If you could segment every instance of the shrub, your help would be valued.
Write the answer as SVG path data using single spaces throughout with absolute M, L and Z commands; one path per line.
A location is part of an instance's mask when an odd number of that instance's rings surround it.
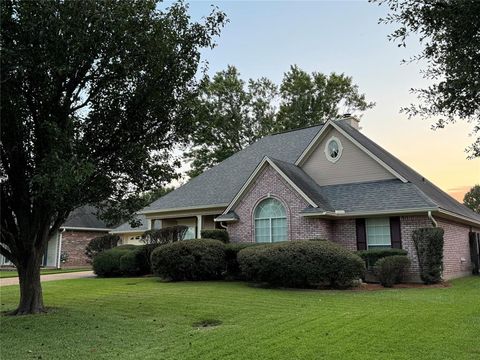
M 134 251 L 130 246 L 123 246 L 107 250 L 97 253 L 93 259 L 93 270 L 96 275 L 100 277 L 112 277 L 121 276 L 122 272 L 120 266 L 120 261 L 121 257 L 127 253 Z
M 403 255 L 403 256 L 407 255 L 407 251 L 402 249 L 386 248 L 378 248 L 380 249 L 375 249 L 356 251 L 356 254 L 362 258 L 365 262 L 368 268 L 373 268 L 378 260 L 386 257 Z
M 224 243 L 229 243 L 229 235 L 227 231 L 222 229 L 211 229 L 207 230 L 202 230 L 201 233 L 202 238 L 207 239 L 214 239 L 222 241 Z
M 412 236 L 416 248 L 420 270 L 420 277 L 425 284 L 433 284 L 442 281 L 443 261 L 444 231 L 440 228 L 421 228 L 413 231 Z
M 221 242 L 217 240 L 203 239 L 196 239 L 194 240 L 182 241 L 164 245 L 157 248 L 153 251 L 151 259 L 153 272 L 158 276 L 171 279 L 175 281 L 188 280 L 203 280 L 220 279 L 225 268 L 225 245 Z
M 230 243 L 225 245 L 225 256 L 226 266 L 225 277 L 229 279 L 244 280 L 244 277 L 242 273 L 239 265 L 237 256 L 240 251 L 246 248 L 253 246 L 260 245 L 256 243 Z
M 407 271 L 410 265 L 410 260 L 407 256 L 401 255 L 395 255 L 382 258 L 377 261 L 375 267 L 375 273 L 382 286 L 387 287 L 391 287 L 395 284 L 402 282 Z
M 295 287 L 314 287 L 319 286 L 346 287 L 351 285 L 353 281 L 363 276 L 365 269 L 365 265 L 361 258 L 345 248 L 327 241 L 294 241 L 277 244 L 263 245 L 245 248 L 238 253 L 238 261 L 243 274 L 248 280 L 267 283 L 278 286 Z
M 100 252 L 116 247 L 120 239 L 118 235 L 109 234 L 94 238 L 87 244 L 85 251 L 85 255 L 89 258 L 88 262 L 91 262 L 95 255 Z
M 170 243 L 183 240 L 188 230 L 188 227 L 183 225 L 176 225 L 178 226 L 167 227 L 160 229 L 154 229 L 146 231 L 142 236 L 142 241 L 146 244 L 158 244 L 158 245 Z
M 151 244 L 147 245 L 139 246 L 132 250 L 125 253 L 120 259 L 120 271 L 122 275 L 127 276 L 136 276 L 145 275 L 151 273 L 150 261 L 149 260 L 150 252 L 149 248 Z

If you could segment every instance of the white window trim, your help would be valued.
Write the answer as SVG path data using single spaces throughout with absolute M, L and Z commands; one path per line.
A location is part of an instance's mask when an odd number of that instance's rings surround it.
M 340 158 L 343 152 L 343 146 L 341 142 L 337 137 L 333 136 L 329 138 L 325 145 L 324 153 L 325 153 L 327 160 L 333 163 L 336 163 Z M 334 158 L 333 159 L 330 155 L 329 148 L 328 150 L 329 144 L 333 141 L 334 141 L 337 143 L 338 147 L 338 156 Z
M 264 243 L 273 243 L 272 228 L 272 220 L 279 219 L 285 219 L 286 223 L 286 239 L 281 241 L 285 241 L 288 240 L 288 224 L 287 215 L 286 211 L 285 206 L 281 201 L 275 198 L 273 198 L 269 196 L 256 204 L 253 214 L 254 237 L 255 243 L 261 244 Z M 285 211 L 285 216 L 283 217 L 274 216 L 272 217 L 255 217 L 255 213 L 259 205 L 267 199 L 273 199 L 277 201 L 281 204 Z M 268 220 L 269 224 L 269 241 L 267 242 L 257 242 L 257 232 L 256 221 L 258 220 Z

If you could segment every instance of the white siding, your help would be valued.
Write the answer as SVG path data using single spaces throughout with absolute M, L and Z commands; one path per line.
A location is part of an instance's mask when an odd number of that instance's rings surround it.
M 302 169 L 308 174 L 320 185 L 329 185 L 371 181 L 391 179 L 395 177 L 392 174 L 335 129 L 331 129 L 322 139 L 317 147 L 303 164 Z M 333 163 L 327 160 L 324 150 L 327 142 L 333 135 L 340 140 L 343 147 L 343 151 L 340 158 L 337 162 Z

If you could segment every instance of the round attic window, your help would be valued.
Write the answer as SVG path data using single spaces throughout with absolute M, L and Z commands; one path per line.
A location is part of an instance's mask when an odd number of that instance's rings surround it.
M 325 154 L 327 158 L 329 161 L 334 162 L 338 161 L 341 156 L 343 149 L 342 145 L 339 139 L 335 137 L 331 137 L 327 142 L 325 148 Z

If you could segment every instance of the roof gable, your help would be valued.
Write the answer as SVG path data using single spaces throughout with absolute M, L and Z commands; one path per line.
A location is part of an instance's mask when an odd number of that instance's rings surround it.
M 314 208 L 318 208 L 319 206 L 316 201 L 312 199 L 312 195 L 325 204 L 319 193 L 310 189 L 310 186 L 316 186 L 316 184 L 305 174 L 298 168 L 296 166 L 277 160 L 271 159 L 265 156 L 264 159 L 260 162 L 239 191 L 228 205 L 223 214 L 225 215 L 231 211 L 248 191 L 253 183 L 258 177 L 263 169 L 270 166 L 308 203 Z M 290 165 L 299 170 L 292 169 L 289 165 Z M 299 187 L 298 183 L 302 184 Z M 311 196 L 307 195 L 308 192 Z

